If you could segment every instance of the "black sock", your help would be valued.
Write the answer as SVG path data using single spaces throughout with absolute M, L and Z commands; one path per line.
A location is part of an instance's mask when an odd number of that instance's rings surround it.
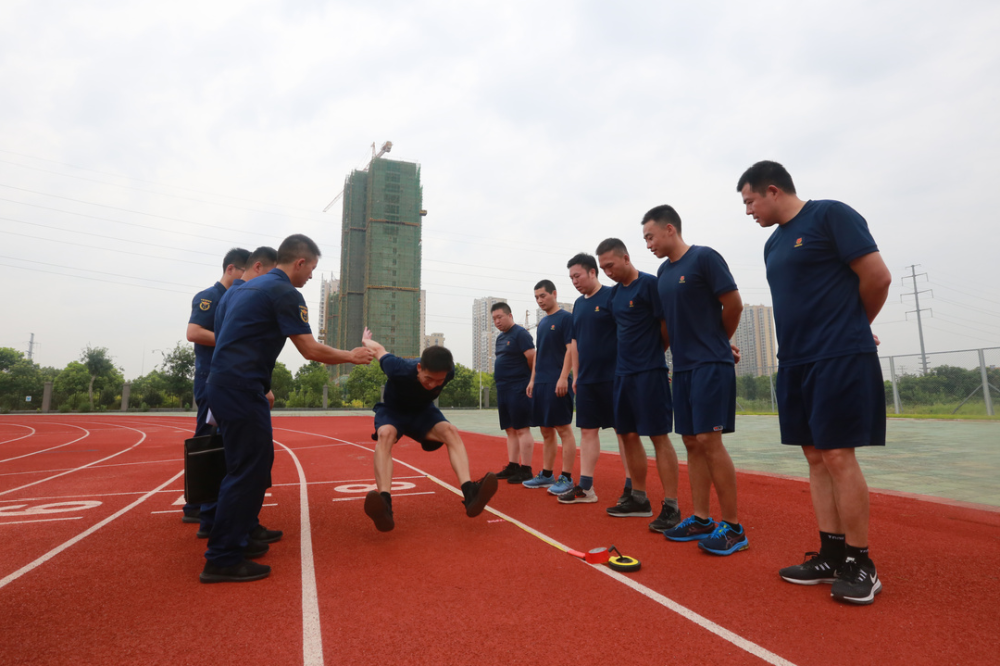
M 870 562 L 869 549 L 867 546 L 863 547 L 857 547 L 849 545 L 846 545 L 846 556 L 852 558 L 856 561 L 863 564 Z
M 390 493 L 386 492 L 380 492 L 381 497 L 383 498 L 390 509 L 392 508 L 392 499 Z
M 472 481 L 467 481 L 461 485 L 461 489 L 464 497 L 467 502 L 471 500 L 474 493 L 475 487 Z
M 732 523 L 728 521 L 720 521 L 729 526 L 732 530 L 738 534 L 742 532 L 742 526 L 738 523 Z
M 845 557 L 845 553 L 846 543 L 844 534 L 837 534 L 820 531 L 821 544 L 820 555 L 826 559 L 838 562 L 842 561 Z
M 547 478 L 551 478 L 553 476 L 553 472 L 554 471 L 550 470 L 543 469 L 541 473 L 543 477 Z

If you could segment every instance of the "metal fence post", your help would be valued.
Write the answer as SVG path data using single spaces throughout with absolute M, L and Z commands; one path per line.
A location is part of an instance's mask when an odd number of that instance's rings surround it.
M 985 361 L 984 351 L 981 347 L 978 351 L 979 360 L 986 411 L 989 416 L 994 416 L 994 411 L 988 378 L 987 367 Z
M 773 381 L 773 375 L 769 374 L 768 377 L 769 381 L 771 404 L 771 412 L 776 411 L 775 400 L 775 391 Z
M 894 357 L 890 356 L 889 359 L 891 379 L 892 388 L 895 411 L 896 415 L 901 413 L 901 401 L 899 395 L 898 387 L 894 365 Z

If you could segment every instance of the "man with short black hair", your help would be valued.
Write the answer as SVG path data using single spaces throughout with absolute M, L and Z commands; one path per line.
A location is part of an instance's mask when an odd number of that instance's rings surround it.
M 278 266 L 267 274 L 246 283 L 232 294 L 219 333 L 208 382 L 208 400 L 223 438 L 227 471 L 220 488 L 215 519 L 209 539 L 205 567 L 199 578 L 203 583 L 255 581 L 269 576 L 270 567 L 249 560 L 267 553 L 267 544 L 246 538 L 256 522 L 270 478 L 274 454 L 268 394 L 275 362 L 286 340 L 290 339 L 304 358 L 330 364 L 348 363 L 368 364 L 375 354 L 362 346 L 350 351 L 338 350 L 318 342 L 312 334 L 308 321 L 308 309 L 299 290 L 310 279 L 319 259 L 320 250 L 312 240 L 302 234 L 285 238 L 278 251 Z
M 373 351 L 387 378 L 382 402 L 373 407 L 375 431 L 372 437 L 376 442 L 374 465 L 377 489 L 367 493 L 364 509 L 379 531 L 390 531 L 395 527 L 391 493 L 393 461 L 391 451 L 395 443 L 404 435 L 418 442 L 425 451 L 433 451 L 444 445 L 464 496 L 463 503 L 469 517 L 479 516 L 497 489 L 497 477 L 491 472 L 476 482 L 471 481 L 467 452 L 457 429 L 448 421 L 434 403 L 447 383 L 455 377 L 455 369 L 451 352 L 444 347 L 434 346 L 425 349 L 419 360 L 401 359 L 388 352 L 384 346 L 372 339 L 370 329 L 364 328 L 363 345 Z
M 194 343 L 195 357 L 196 358 L 193 396 L 197 407 L 195 437 L 207 435 L 212 432 L 212 426 L 207 423 L 208 402 L 206 395 L 206 383 L 215 346 L 216 315 L 218 306 L 226 292 L 243 273 L 250 252 L 244 248 L 233 247 L 224 256 L 222 277 L 211 287 L 200 292 L 193 298 L 186 334 L 187 341 Z M 184 504 L 182 521 L 186 523 L 200 523 L 201 506 L 194 504 Z
M 614 389 L 615 429 L 623 438 L 628 467 L 632 477 L 632 493 L 621 503 L 606 510 L 609 515 L 617 517 L 651 517 L 652 509 L 646 493 L 647 457 L 639 436 L 648 436 L 653 444 L 657 469 L 665 495 L 659 516 L 648 525 L 651 531 L 664 532 L 679 523 L 681 518 L 677 502 L 678 470 L 677 457 L 668 437 L 673 422 L 668 372 L 665 361 L 666 340 L 655 277 L 639 271 L 631 262 L 626 246 L 620 239 L 610 238 L 601 242 L 596 251 L 599 264 L 606 275 L 617 283 L 610 296 L 608 305 L 616 322 L 618 349 Z
M 533 423 L 531 398 L 526 394 L 535 358 L 534 343 L 530 334 L 522 327 L 515 323 L 508 303 L 498 302 L 491 307 L 491 316 L 494 324 L 501 333 L 497 338 L 495 350 L 494 379 L 497 391 L 497 398 L 500 427 L 507 434 L 508 465 L 496 475 L 498 479 L 506 479 L 509 484 L 520 484 L 533 478 L 531 466 L 534 443 L 529 429 Z
M 615 321 L 607 306 L 612 288 L 602 285 L 597 276 L 597 263 L 594 257 L 584 252 L 571 258 L 567 264 L 571 281 L 581 295 L 575 302 L 572 314 L 573 322 L 573 339 L 571 343 L 573 387 L 577 408 L 577 425 L 580 429 L 581 471 L 578 484 L 558 497 L 558 502 L 566 504 L 596 502 L 598 498 L 593 488 L 593 477 L 600 454 L 600 428 L 614 428 L 614 384 L 617 349 L 617 337 Z M 624 501 L 631 496 L 631 479 L 628 472 L 622 437 L 618 435 L 621 459 L 626 472 L 625 490 L 619 501 Z
M 673 362 L 672 395 L 675 432 L 682 436 L 688 455 L 688 472 L 694 509 L 691 516 L 663 534 L 670 541 L 698 541 L 701 549 L 716 555 L 725 556 L 748 548 L 748 540 L 737 514 L 736 470 L 722 440 L 723 433 L 735 432 L 736 380 L 734 365 L 738 358 L 738 350 L 729 342 L 739 324 L 743 306 L 735 281 L 724 259 L 714 250 L 706 246 L 688 245 L 681 235 L 681 218 L 671 206 L 663 205 L 649 210 L 641 221 L 647 248 L 658 258 L 665 259 L 657 271 L 658 290 Z M 710 495 L 713 484 L 719 501 L 722 518 L 717 525 L 710 516 Z
M 571 343 L 573 334 L 572 315 L 559 307 L 555 285 L 549 280 L 541 280 L 535 286 L 534 294 L 537 305 L 547 314 L 538 322 L 535 360 L 526 392 L 533 404 L 533 423 L 540 428 L 543 439 L 543 468 L 537 476 L 522 483 L 527 488 L 548 488 L 548 492 L 557 496 L 573 488 L 572 475 L 576 451 L 576 440 L 571 426 L 573 410 L 573 392 L 569 385 L 569 376 L 572 365 Z M 556 439 L 557 432 L 562 444 L 562 471 L 558 479 L 553 476 L 557 448 Z
M 779 367 L 776 393 L 782 444 L 801 446 L 809 466 L 810 490 L 821 539 L 820 553 L 808 552 L 805 563 L 780 569 L 779 575 L 788 582 L 807 585 L 832 582 L 831 595 L 837 600 L 858 604 L 870 604 L 883 587 L 869 553 L 869 493 L 854 451 L 859 446 L 885 446 L 885 391 L 877 349 L 878 342 L 869 327 L 883 307 L 892 279 L 864 218 L 846 204 L 830 200 L 800 200 L 787 169 L 773 161 L 760 161 L 745 171 L 736 184 L 747 212 L 762 228 L 777 227 L 764 245 L 764 255 L 777 335 Z

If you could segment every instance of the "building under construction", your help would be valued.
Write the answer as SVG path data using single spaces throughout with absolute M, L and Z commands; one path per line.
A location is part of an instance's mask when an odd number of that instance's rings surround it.
M 343 195 L 341 271 L 339 291 L 330 295 L 325 339 L 328 344 L 341 349 L 350 349 L 360 345 L 364 328 L 369 326 L 375 338 L 395 355 L 409 358 L 419 356 L 421 348 L 420 310 L 422 199 L 419 165 L 377 157 L 373 159 L 366 170 L 355 170 L 346 179 Z M 351 366 L 336 366 L 349 372 Z

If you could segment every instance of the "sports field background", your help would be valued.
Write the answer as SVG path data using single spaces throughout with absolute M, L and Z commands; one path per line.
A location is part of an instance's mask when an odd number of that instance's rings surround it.
M 859 449 L 858 457 L 871 488 L 926 495 L 1000 507 L 1000 421 L 962 421 L 894 418 L 887 421 L 887 446 Z M 777 416 L 738 416 L 735 433 L 725 435 L 723 440 L 738 469 L 801 477 L 807 477 L 807 468 L 800 447 L 780 445 Z M 449 420 L 461 430 L 500 436 L 497 410 L 443 410 Z M 602 473 L 616 480 L 622 479 L 620 467 L 602 458 L 595 476 L 595 483 L 600 484 Z M 601 449 L 617 452 L 617 439 L 611 429 L 601 432 Z M 687 459 L 681 437 L 672 434 L 670 438 L 681 460 Z M 532 428 L 533 437 L 540 442 L 541 436 L 537 428 Z M 643 438 L 647 451 L 652 456 L 649 439 Z M 575 430 L 578 444 L 580 430 Z

